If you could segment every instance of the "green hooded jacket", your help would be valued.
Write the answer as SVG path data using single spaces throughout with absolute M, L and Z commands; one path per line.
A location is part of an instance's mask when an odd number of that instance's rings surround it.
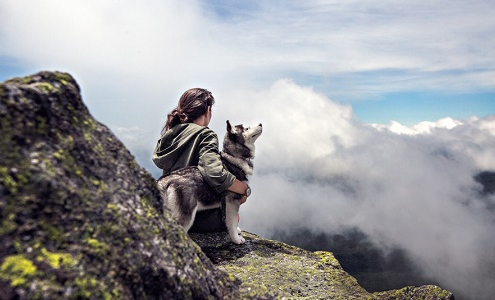
M 219 151 L 218 140 L 217 134 L 207 127 L 198 125 L 193 123 L 178 124 L 165 132 L 158 141 L 152 159 L 156 166 L 163 170 L 164 175 L 187 166 L 197 166 L 206 182 L 218 193 L 225 191 L 235 181 L 235 176 L 224 168 Z

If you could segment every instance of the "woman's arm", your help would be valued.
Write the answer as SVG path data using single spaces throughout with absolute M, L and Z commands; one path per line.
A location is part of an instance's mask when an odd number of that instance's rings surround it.
M 248 186 L 247 184 L 237 179 L 235 179 L 231 186 L 227 189 L 230 191 L 239 194 L 243 195 L 240 201 L 242 205 L 247 200 L 248 196 L 245 195 L 247 190 Z
M 248 185 L 243 182 L 238 180 L 239 179 L 235 179 L 231 186 L 229 187 L 228 188 L 229 191 L 239 194 L 243 195 L 245 194 L 248 187 Z
M 236 178 L 224 167 L 218 148 L 218 139 L 216 135 L 212 130 L 205 128 L 199 138 L 201 140 L 198 146 L 198 157 L 199 155 L 198 167 L 204 179 L 217 193 L 221 193 L 229 189 L 233 184 Z
M 235 178 L 236 177 L 224 168 L 218 149 L 218 139 L 216 134 L 208 128 L 206 135 L 204 135 L 200 145 L 198 167 L 206 182 L 219 193 L 228 190 L 241 195 L 245 195 L 248 188 L 247 184 Z M 242 196 L 240 203 L 246 202 L 247 196 Z

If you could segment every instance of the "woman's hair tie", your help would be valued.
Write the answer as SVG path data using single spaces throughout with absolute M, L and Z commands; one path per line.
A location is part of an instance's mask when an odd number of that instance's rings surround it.
M 178 114 L 180 119 L 181 123 L 187 123 L 188 119 L 189 119 L 187 115 L 184 113 L 180 113 Z

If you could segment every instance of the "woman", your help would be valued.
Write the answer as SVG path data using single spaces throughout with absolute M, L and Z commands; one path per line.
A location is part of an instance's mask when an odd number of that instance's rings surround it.
M 244 195 L 241 199 L 241 204 L 247 200 L 246 193 L 248 186 L 234 177 L 230 172 L 223 167 L 218 146 L 218 136 L 208 127 L 212 115 L 211 108 L 215 101 L 213 95 L 207 89 L 195 88 L 186 91 L 181 97 L 176 108 L 167 116 L 167 122 L 162 130 L 162 134 L 153 154 L 153 163 L 162 170 L 164 175 L 187 166 L 197 166 L 206 182 L 219 194 L 227 190 L 233 192 Z M 223 221 L 221 208 L 199 211 L 189 232 L 208 232 L 225 231 L 226 227 Z

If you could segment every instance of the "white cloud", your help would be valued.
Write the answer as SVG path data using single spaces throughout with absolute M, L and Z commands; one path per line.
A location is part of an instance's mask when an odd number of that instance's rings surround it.
M 120 127 L 116 126 L 118 127 L 112 127 L 111 129 L 116 135 L 120 137 L 120 138 L 124 144 L 135 144 L 140 143 L 143 139 L 144 135 L 149 136 L 149 133 L 148 133 L 142 129 L 137 126 L 134 126 L 130 128 Z
M 388 130 L 394 133 L 399 134 L 413 135 L 424 134 L 429 134 L 433 130 L 437 128 L 442 128 L 451 129 L 463 123 L 459 121 L 448 117 L 439 120 L 435 122 L 431 122 L 427 121 L 421 122 L 413 126 L 412 128 L 407 126 L 403 125 L 396 121 L 391 121 L 389 125 L 379 124 L 371 124 L 369 125 L 379 130 Z
M 147 1 L 145 5 L 131 1 L 76 1 L 42 0 L 31 3 L 7 0 L 0 4 L 2 17 L 0 21 L 2 41 L 0 53 L 39 67 L 64 68 L 79 75 L 91 86 L 110 86 L 127 90 L 146 83 L 155 96 L 164 87 L 176 89 L 192 82 L 238 84 L 239 80 L 246 85 L 259 85 L 267 77 L 271 80 L 280 78 L 280 74 L 299 72 L 325 78 L 333 89 L 361 91 L 365 89 L 384 92 L 414 87 L 441 89 L 464 89 L 493 88 L 495 40 L 489 38 L 495 27 L 495 8 L 490 1 L 455 1 L 430 3 L 383 1 L 379 3 L 344 2 L 334 1 L 254 2 L 251 9 L 236 9 L 231 19 L 215 16 L 211 11 L 216 6 L 208 2 L 196 1 Z M 330 82 L 362 72 L 381 72 L 356 81 L 350 79 L 343 88 Z
M 337 104 L 308 88 L 284 80 L 276 82 L 269 90 L 240 96 L 230 107 L 238 106 L 239 111 L 233 115 L 240 119 L 249 105 L 251 114 L 256 115 L 264 123 L 264 132 L 257 142 L 257 157 L 255 163 L 255 174 L 252 179 L 253 197 L 242 208 L 242 222 L 246 229 L 266 235 L 276 229 L 306 227 L 316 231 L 335 232 L 346 226 L 357 227 L 382 245 L 407 249 L 423 271 L 432 276 L 447 287 L 462 287 L 467 291 L 482 298 L 487 295 L 476 294 L 479 290 L 487 291 L 486 283 L 494 278 L 486 274 L 486 265 L 495 264 L 495 257 L 489 252 L 495 241 L 494 212 L 487 210 L 486 201 L 477 193 L 481 188 L 472 177 L 482 170 L 495 170 L 495 137 L 492 131 L 495 121 L 493 117 L 460 121 L 447 118 L 433 123 L 417 125 L 404 134 L 404 125 L 399 131 L 381 130 L 355 121 L 351 108 Z

